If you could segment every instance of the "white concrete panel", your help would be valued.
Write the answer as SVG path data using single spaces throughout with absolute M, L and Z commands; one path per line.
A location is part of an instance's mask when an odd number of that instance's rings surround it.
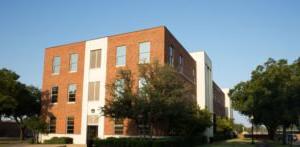
M 86 140 L 87 124 L 87 115 L 94 114 L 92 115 L 96 114 L 100 116 L 99 118 L 98 131 L 98 137 L 103 139 L 104 135 L 104 117 L 100 115 L 100 108 L 104 106 L 105 102 L 105 91 L 106 75 L 107 55 L 108 40 L 106 36 L 105 38 L 103 38 L 92 40 L 86 41 L 86 48 L 85 52 L 86 56 L 85 61 L 85 68 L 84 89 L 84 95 L 85 103 L 83 107 L 83 113 L 86 115 L 83 115 L 82 122 L 82 132 L 85 132 L 85 138 Z M 95 101 L 89 102 L 88 99 L 88 83 L 91 81 L 99 81 L 100 83 L 99 92 L 100 94 L 99 101 Z M 91 50 L 95 50 L 97 49 L 101 49 L 101 63 L 100 68 L 92 69 L 89 68 L 90 56 L 90 54 Z M 92 109 L 96 109 L 94 113 L 91 112 Z
M 205 52 L 201 51 L 202 52 L 196 52 L 190 53 L 196 62 L 196 78 L 197 76 L 196 83 L 196 92 L 197 102 L 201 109 L 208 109 L 209 112 L 213 113 L 213 86 L 212 67 L 212 63 L 210 59 Z M 206 136 L 211 137 L 213 136 L 213 129 L 212 127 L 208 129 L 205 131 Z
M 225 96 L 225 107 L 228 109 L 226 113 L 228 118 L 233 119 L 234 119 L 233 116 L 233 111 L 232 107 L 231 100 L 228 94 L 229 94 L 229 88 L 223 88 L 222 91 L 224 92 Z

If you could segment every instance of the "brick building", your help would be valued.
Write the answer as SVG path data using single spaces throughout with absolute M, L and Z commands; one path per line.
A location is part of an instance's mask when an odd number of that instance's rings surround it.
M 162 26 L 126 33 L 108 36 L 100 38 L 51 47 L 45 49 L 43 80 L 42 112 L 45 120 L 49 123 L 49 134 L 41 134 L 40 141 L 54 137 L 72 137 L 75 144 L 85 144 L 88 138 L 93 137 L 105 138 L 108 137 L 118 137 L 135 135 L 126 121 L 122 122 L 111 119 L 100 115 L 100 108 L 105 105 L 105 99 L 109 98 L 109 93 L 105 86 L 115 80 L 117 69 L 126 68 L 132 70 L 137 86 L 138 82 L 137 72 L 138 68 L 138 64 L 146 64 L 157 60 L 161 64 L 171 64 L 181 73 L 183 78 L 188 81 L 195 87 L 195 98 L 200 108 L 206 108 L 213 113 L 213 93 L 212 70 L 212 63 L 208 56 L 203 52 L 189 53 L 171 33 L 167 28 Z M 212 128 L 206 130 L 206 135 L 210 137 L 213 135 Z
M 225 107 L 225 95 L 220 87 L 214 82 L 213 83 L 213 110 L 215 115 L 218 116 L 224 117 L 226 116 Z

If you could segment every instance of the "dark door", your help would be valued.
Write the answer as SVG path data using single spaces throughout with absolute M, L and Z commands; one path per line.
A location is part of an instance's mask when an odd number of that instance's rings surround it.
M 87 145 L 88 147 L 92 146 L 93 142 L 93 139 L 98 137 L 98 126 L 96 125 L 91 125 L 87 127 Z

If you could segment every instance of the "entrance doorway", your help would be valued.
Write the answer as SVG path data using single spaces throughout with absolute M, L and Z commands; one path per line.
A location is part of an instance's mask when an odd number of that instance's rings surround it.
M 98 137 L 98 125 L 88 125 L 87 130 L 87 145 L 88 147 L 92 146 L 93 142 L 93 138 L 94 139 Z

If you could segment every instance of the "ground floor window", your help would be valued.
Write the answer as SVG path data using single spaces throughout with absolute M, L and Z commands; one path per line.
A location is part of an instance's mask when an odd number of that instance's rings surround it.
M 138 129 L 139 135 L 149 135 L 150 133 L 150 129 L 149 125 L 144 125 L 140 124 L 142 125 L 138 125 Z
M 50 116 L 49 127 L 49 133 L 55 133 L 56 131 L 56 119 L 53 115 L 51 118 Z
M 74 117 L 67 117 L 67 134 L 73 134 L 74 132 Z
M 114 124 L 115 122 L 114 128 L 115 134 L 118 135 L 122 135 L 123 133 L 123 119 L 115 119 Z

